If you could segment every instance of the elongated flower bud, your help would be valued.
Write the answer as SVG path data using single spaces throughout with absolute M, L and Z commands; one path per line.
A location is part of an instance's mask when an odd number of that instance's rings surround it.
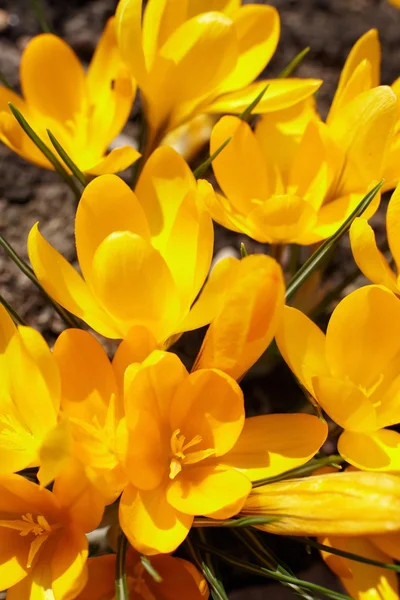
M 399 509 L 400 487 L 400 477 L 382 473 L 360 472 L 346 472 L 314 476 L 306 478 L 274 483 L 253 489 L 240 514 L 251 516 L 277 516 L 277 520 L 257 527 L 272 533 L 284 535 L 302 535 L 319 536 L 324 535 L 353 536 L 400 530 L 400 513 Z

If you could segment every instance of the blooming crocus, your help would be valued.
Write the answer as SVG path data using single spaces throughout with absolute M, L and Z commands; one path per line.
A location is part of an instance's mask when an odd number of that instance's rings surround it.
M 136 150 L 129 146 L 118 147 L 107 153 L 108 147 L 121 131 L 130 115 L 136 87 L 121 59 L 116 42 L 114 19 L 110 19 L 100 40 L 87 73 L 70 47 L 60 38 L 52 34 L 42 34 L 33 38 L 24 50 L 21 60 L 20 73 L 22 98 L 6 87 L 0 85 L 0 140 L 22 157 L 42 167 L 53 169 L 52 165 L 25 133 L 9 110 L 8 103 L 12 103 L 22 114 L 36 133 L 47 146 L 52 147 L 46 130 L 50 130 L 67 153 L 81 171 L 95 175 L 118 172 L 128 167 L 140 156 Z
M 229 112 L 240 113 L 256 98 L 268 82 L 268 91 L 256 108 L 256 112 L 272 111 L 286 108 L 313 94 L 321 84 L 321 80 L 277 79 L 253 83 L 274 54 L 280 36 L 280 22 L 277 10 L 271 6 L 252 4 L 241 6 L 240 0 L 206 0 L 176 4 L 154 0 L 147 2 L 142 21 L 142 0 L 120 0 L 116 14 L 117 34 L 121 54 L 141 90 L 153 140 L 186 121 L 196 113 L 212 112 L 219 113 Z
M 398 502 L 400 491 L 400 477 L 383 473 L 375 473 L 358 471 L 354 472 L 346 472 L 315 475 L 299 479 L 277 482 L 254 488 L 243 506 L 241 514 L 249 516 L 260 516 L 273 517 L 272 521 L 256 527 L 274 534 L 302 536 L 352 536 L 381 534 L 400 530 L 400 518 L 398 508 Z
M 381 286 L 372 285 L 363 287 L 351 293 L 340 302 L 333 312 L 328 325 L 326 335 L 304 314 L 292 307 L 285 307 L 283 318 L 276 337 L 281 354 L 301 384 L 336 423 L 344 429 L 338 440 L 338 451 L 350 463 L 362 470 L 400 471 L 400 433 L 386 428 L 399 422 L 398 388 L 399 384 L 398 369 L 400 362 L 400 301 L 393 293 Z
M 121 421 L 119 430 L 121 458 L 124 462 L 129 482 L 122 494 L 119 510 L 120 524 L 132 545 L 140 552 L 154 554 L 173 551 L 186 537 L 196 514 L 221 519 L 229 518 L 240 511 L 251 489 L 251 480 L 275 475 L 307 461 L 319 448 L 326 438 L 326 424 L 311 415 L 267 415 L 245 419 L 243 395 L 236 381 L 218 369 L 203 368 L 189 374 L 177 356 L 170 353 L 155 351 L 143 363 L 130 365 L 125 374 L 125 402 L 126 420 Z
M 34 271 L 47 292 L 62 305 L 104 336 L 117 339 L 126 337 L 134 326 L 146 326 L 159 344 L 171 336 L 186 330 L 185 321 L 209 271 L 213 249 L 213 232 L 212 221 L 203 205 L 206 196 L 214 193 L 211 185 L 202 179 L 197 182 L 183 158 L 168 146 L 156 150 L 145 165 L 135 193 L 117 176 L 105 175 L 97 178 L 85 188 L 76 213 L 75 230 L 77 253 L 82 276 L 40 235 L 36 224 L 31 231 L 28 240 L 28 252 Z
M 209 593 L 206 581 L 193 564 L 186 560 L 166 555 L 151 556 L 151 565 L 162 580 L 158 583 L 146 570 L 137 552 L 129 547 L 126 558 L 126 572 L 129 597 L 133 600 L 177 600 L 181 599 L 190 600 L 207 600 Z M 76 600 L 115 600 L 115 582 L 116 560 L 114 553 L 89 559 L 87 563 L 88 569 L 88 578 L 86 586 Z
M 76 596 L 85 585 L 87 576 L 86 563 L 88 552 L 88 544 L 85 534 L 98 526 L 102 513 L 102 506 L 98 507 L 95 496 L 88 495 L 80 488 L 81 478 L 65 477 L 55 484 L 52 492 L 33 483 L 18 475 L 0 475 L 0 522 L 1 550 L 0 589 L 7 590 L 7 600 L 19 600 L 27 598 L 67 600 Z

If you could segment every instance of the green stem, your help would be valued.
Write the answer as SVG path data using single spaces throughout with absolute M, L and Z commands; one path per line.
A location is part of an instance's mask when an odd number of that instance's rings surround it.
M 126 572 L 125 568 L 126 554 L 128 546 L 128 541 L 124 533 L 122 531 L 119 536 L 116 560 L 115 585 L 115 593 L 116 600 L 129 600 L 129 593 L 127 583 Z
M 313 473 L 317 469 L 326 466 L 337 466 L 343 463 L 344 459 L 339 455 L 334 455 L 317 459 L 313 459 L 304 465 L 275 476 L 273 477 L 266 478 L 253 482 L 253 488 L 260 487 L 264 485 L 288 479 L 300 477 Z
M 52 30 L 45 15 L 45 11 L 41 0 L 31 0 L 32 7 L 36 17 L 44 33 L 52 33 Z
M 229 600 L 222 584 L 216 577 L 208 566 L 198 553 L 191 540 L 190 537 L 186 537 L 185 544 L 189 553 L 197 567 L 203 574 L 210 586 L 213 594 L 213 597 L 217 600 Z
M 10 315 L 16 325 L 27 325 L 27 324 L 5 299 L 1 294 L 0 297 L 0 302 L 4 307 Z

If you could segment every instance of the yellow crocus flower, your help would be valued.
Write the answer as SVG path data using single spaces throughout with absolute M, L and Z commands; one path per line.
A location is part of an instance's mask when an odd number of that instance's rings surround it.
M 349 463 L 361 469 L 375 471 L 400 471 L 400 433 L 386 428 L 400 421 L 398 394 L 399 381 L 398 372 L 400 361 L 400 301 L 393 293 L 383 287 L 373 285 L 363 287 L 351 293 L 340 302 L 333 312 L 329 322 L 326 335 L 306 316 L 295 308 L 285 307 L 284 314 L 276 339 L 283 357 L 301 384 L 336 423 L 344 429 L 338 440 L 338 451 Z
M 186 538 L 196 514 L 221 519 L 229 518 L 240 511 L 251 489 L 251 480 L 278 474 L 308 461 L 326 440 L 327 425 L 316 417 L 302 414 L 267 415 L 245 419 L 243 394 L 233 378 L 216 368 L 202 368 L 189 374 L 177 356 L 170 353 L 155 351 L 141 364 L 133 364 L 125 371 L 125 403 L 126 419 L 120 423 L 120 450 L 129 480 L 122 494 L 119 509 L 120 524 L 132 545 L 140 552 L 150 554 L 171 552 Z
M 240 0 L 181 1 L 177 4 L 160 0 L 150 0 L 146 5 L 142 19 L 142 0 L 120 0 L 116 14 L 117 32 L 121 54 L 141 90 L 146 114 L 151 131 L 150 138 L 152 143 L 197 113 L 211 112 L 218 113 L 230 112 L 239 113 L 251 103 L 268 83 L 268 91 L 257 107 L 256 112 L 275 111 L 292 105 L 313 94 L 321 84 L 321 80 L 277 79 L 253 83 L 274 54 L 280 36 L 280 22 L 277 10 L 271 6 L 252 4 L 241 6 Z
M 7 590 L 8 600 L 19 600 L 27 598 L 66 600 L 78 594 L 85 585 L 87 576 L 86 561 L 88 554 L 88 543 L 85 534 L 98 526 L 102 515 L 102 506 L 98 507 L 97 498 L 86 495 L 82 487 L 80 478 L 68 477 L 55 484 L 52 492 L 33 483 L 18 475 L 1 475 L 0 480 L 0 518 L 1 551 L 0 590 Z
M 151 561 L 152 566 L 162 579 L 158 582 L 147 572 L 137 552 L 129 547 L 126 559 L 126 568 L 127 582 L 130 598 L 140 600 L 169 600 L 173 599 L 198 600 L 206 600 L 209 596 L 209 591 L 206 581 L 193 564 L 186 560 L 168 555 L 160 555 L 152 556 Z M 115 600 L 115 581 L 116 557 L 113 553 L 89 559 L 87 563 L 88 569 L 88 578 L 86 586 L 75 600 Z
M 31 40 L 24 51 L 21 59 L 20 74 L 23 99 L 7 87 L 0 86 L 0 140 L 22 157 L 44 168 L 53 169 L 52 165 L 24 132 L 9 110 L 8 103 L 13 103 L 44 143 L 52 148 L 46 129 L 50 130 L 81 171 L 96 175 L 121 171 L 131 165 L 141 155 L 131 146 L 118 147 L 107 153 L 108 147 L 121 131 L 129 116 L 135 94 L 136 87 L 120 57 L 116 43 L 114 19 L 110 19 L 100 40 L 87 74 L 72 50 L 62 39 L 52 34 L 41 34 Z

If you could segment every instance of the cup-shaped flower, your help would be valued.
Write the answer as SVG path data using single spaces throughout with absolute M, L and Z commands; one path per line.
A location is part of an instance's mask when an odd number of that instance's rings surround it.
M 373 229 L 363 217 L 357 218 L 352 224 L 350 230 L 350 235 L 351 247 L 355 261 L 362 272 L 372 283 L 383 285 L 398 295 L 400 294 L 400 245 L 399 241 L 400 229 L 400 186 L 399 184 L 391 197 L 388 204 L 386 218 L 386 233 L 388 244 L 396 267 L 397 275 L 392 269 L 383 253 L 378 249 Z
M 142 92 L 147 117 L 153 137 L 162 135 L 184 122 L 198 112 L 242 112 L 259 94 L 268 82 L 268 91 L 257 107 L 257 111 L 274 111 L 290 106 L 311 95 L 321 84 L 321 80 L 280 79 L 252 83 L 264 69 L 274 53 L 279 39 L 280 29 L 279 15 L 274 7 L 255 4 L 241 6 L 240 0 L 228 0 L 193 2 L 180 2 L 178 7 L 174 4 L 152 0 L 147 2 L 142 20 L 142 0 L 120 0 L 116 15 L 118 40 L 121 54 Z
M 242 509 L 241 514 L 249 516 L 263 515 L 277 518 L 269 523 L 256 526 L 263 530 L 280 535 L 319 536 L 351 536 L 381 534 L 387 532 L 400 531 L 400 517 L 397 509 L 400 492 L 400 478 L 386 473 L 374 473 L 358 471 L 325 474 L 273 483 L 253 489 Z
M 270 415 L 245 419 L 243 396 L 238 384 L 230 377 L 217 369 L 201 369 L 189 375 L 177 355 L 155 350 L 142 364 L 134 364 L 125 372 L 125 403 L 126 419 L 122 421 L 119 430 L 121 456 L 124 461 L 129 482 L 122 495 L 119 510 L 121 526 L 131 543 L 138 551 L 153 554 L 171 552 L 185 539 L 195 515 L 206 515 L 217 518 L 229 518 L 240 511 L 251 489 L 251 480 L 282 472 L 306 461 L 314 454 L 326 438 L 326 425 L 315 417 L 307 415 Z
M 129 547 L 126 558 L 126 572 L 129 597 L 136 600 L 169 600 L 173 599 L 198 600 L 207 600 L 209 593 L 206 581 L 193 564 L 186 560 L 168 555 L 158 555 L 150 557 L 152 566 L 161 578 L 161 582 L 156 582 L 152 576 L 147 572 L 137 552 Z M 88 569 L 88 578 L 86 586 L 76 600 L 115 600 L 115 581 L 116 559 L 114 553 L 89 559 L 87 563 Z
M 396 97 L 389 87 L 381 86 L 359 94 L 336 110 L 328 125 L 321 122 L 307 104 L 299 115 L 285 110 L 284 114 L 266 115 L 258 122 L 254 134 L 247 123 L 233 116 L 224 116 L 213 128 L 210 143 L 210 154 L 214 153 L 227 139 L 233 138 L 213 162 L 213 169 L 224 196 L 217 194 L 208 209 L 215 220 L 230 229 L 244 233 L 261 242 L 311 244 L 333 235 L 360 202 L 370 186 L 382 177 L 385 156 L 394 127 L 396 116 Z M 379 202 L 378 198 L 368 211 L 373 213 Z M 281 120 L 286 115 L 287 121 Z M 374 151 L 366 150 L 373 147 Z
M 82 276 L 42 237 L 35 225 L 31 231 L 28 240 L 29 257 L 36 275 L 47 292 L 62 305 L 104 336 L 116 339 L 125 338 L 133 326 L 146 326 L 159 344 L 171 336 L 186 330 L 184 322 L 208 274 L 213 250 L 213 232 L 212 221 L 203 205 L 207 196 L 214 193 L 210 184 L 203 180 L 196 181 L 185 161 L 172 148 L 164 147 L 155 151 L 145 165 L 135 193 L 117 176 L 105 175 L 97 178 L 85 188 L 77 210 L 75 225 L 76 248 Z
M 8 103 L 12 103 L 22 114 L 36 133 L 46 145 L 52 147 L 46 130 L 51 132 L 81 171 L 97 175 L 118 172 L 128 167 L 141 155 L 130 146 L 117 147 L 107 154 L 108 147 L 121 131 L 130 115 L 136 87 L 119 54 L 115 33 L 115 20 L 110 19 L 100 40 L 87 73 L 70 47 L 60 38 L 52 34 L 41 34 L 31 40 L 24 51 L 21 60 L 20 75 L 23 98 L 4 86 L 0 86 L 0 140 L 22 157 L 44 168 L 53 169 L 52 165 L 25 133 L 9 110 Z
M 347 461 L 358 468 L 367 470 L 400 471 L 400 433 L 386 428 L 400 421 L 399 403 L 400 325 L 400 301 L 393 293 L 381 286 L 372 285 L 363 287 L 351 293 L 340 302 L 333 312 L 328 325 L 326 335 L 306 316 L 295 308 L 285 307 L 283 318 L 276 338 L 281 354 L 302 385 L 337 424 L 344 429 L 338 440 L 338 450 Z
M 88 544 L 85 533 L 97 527 L 101 518 L 101 513 L 97 509 L 95 498 L 81 493 L 76 494 L 76 490 L 79 486 L 78 480 L 68 478 L 55 485 L 52 492 L 33 483 L 18 475 L 0 475 L 0 523 L 1 547 L 0 590 L 7 590 L 8 600 L 20 600 L 24 598 L 53 598 L 57 600 L 67 600 L 76 596 L 85 586 L 87 576 L 86 563 L 88 552 Z
M 395 572 L 384 567 L 376 566 L 341 556 L 323 549 L 320 554 L 326 563 L 339 578 L 347 593 L 356 600 L 380 599 L 385 600 L 399 600 L 399 589 L 398 578 Z M 375 561 L 385 564 L 394 565 L 394 558 L 399 561 L 399 552 L 398 552 L 400 537 L 398 533 L 377 536 L 357 537 L 332 536 L 320 538 L 319 541 L 323 544 L 339 551 L 354 554 L 371 561 Z

